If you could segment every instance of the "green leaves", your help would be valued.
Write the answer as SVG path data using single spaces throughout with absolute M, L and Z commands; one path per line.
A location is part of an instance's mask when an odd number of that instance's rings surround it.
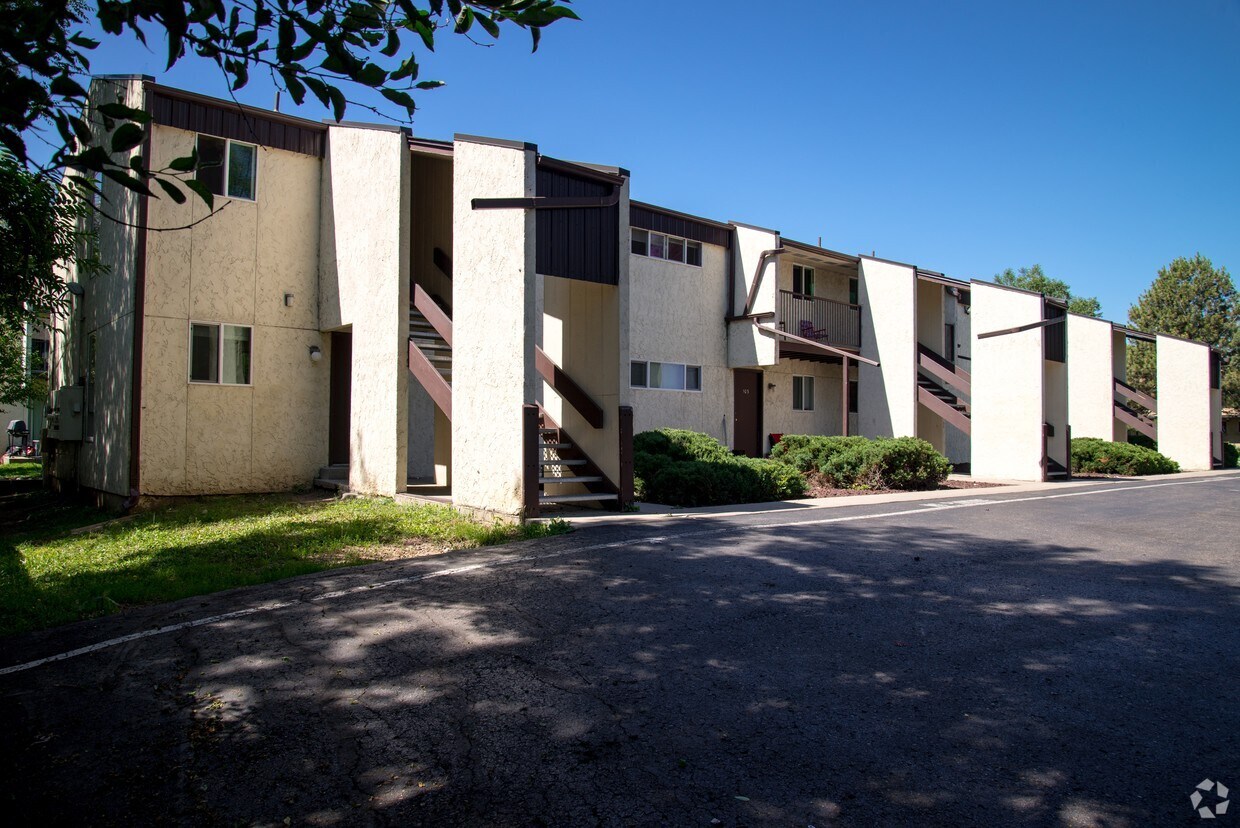
M 125 152 L 141 144 L 145 137 L 145 132 L 142 126 L 131 122 L 127 122 L 120 125 L 113 133 L 111 139 L 111 152 L 116 153 Z
M 200 197 L 207 206 L 209 210 L 214 210 L 214 195 L 204 183 L 195 179 L 189 179 L 181 182 L 188 188 Z

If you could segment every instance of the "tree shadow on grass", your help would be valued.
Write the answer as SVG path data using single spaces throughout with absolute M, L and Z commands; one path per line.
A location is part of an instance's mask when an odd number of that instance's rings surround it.
M 234 619 L 75 664 L 3 679 L 0 723 L 11 735 L 7 811 L 29 819 L 208 824 L 555 824 L 894 824 L 1147 825 L 1188 817 L 1187 794 L 1201 777 L 1231 770 L 1238 747 L 1235 573 L 1170 555 L 1119 560 L 1090 547 L 993 540 L 962 528 L 821 526 L 689 536 L 545 560 L 533 573 L 503 568 Z

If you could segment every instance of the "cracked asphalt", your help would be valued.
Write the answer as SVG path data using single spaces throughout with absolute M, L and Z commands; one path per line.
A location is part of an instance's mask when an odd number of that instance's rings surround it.
M 153 629 L 243 612 L 0 675 L 0 811 L 15 825 L 1033 825 L 1126 826 L 1197 824 L 1188 796 L 1204 777 L 1240 789 L 1240 508 L 1240 476 L 1233 474 L 1161 485 L 1101 483 L 1050 498 L 986 490 L 953 502 L 854 505 L 589 528 L 545 541 L 369 566 L 236 591 L 0 641 L 0 668 Z

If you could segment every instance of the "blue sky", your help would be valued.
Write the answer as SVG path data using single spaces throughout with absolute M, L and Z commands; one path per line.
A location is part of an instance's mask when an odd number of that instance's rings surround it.
M 1114 0 L 1014 2 L 891 0 L 760 3 L 653 0 L 577 0 L 582 22 L 559 22 L 546 32 L 539 53 L 530 55 L 528 35 L 510 29 L 494 47 L 482 48 L 445 34 L 438 52 L 422 60 L 422 78 L 447 80 L 444 88 L 420 94 L 414 133 L 438 139 L 460 132 L 534 141 L 546 154 L 630 168 L 633 197 L 722 220 L 733 219 L 781 230 L 785 236 L 852 253 L 869 252 L 964 278 L 991 278 L 1002 269 L 1041 263 L 1049 275 L 1067 280 L 1078 294 L 1099 296 L 1106 316 L 1122 322 L 1130 305 L 1170 259 L 1199 252 L 1240 275 L 1240 0 Z M 216 69 L 188 58 L 164 74 L 161 48 L 106 41 L 92 61 L 96 73 L 148 73 L 169 84 L 220 96 L 227 91 Z M 258 77 L 237 98 L 270 108 L 274 89 Z M 319 120 L 327 113 L 309 104 L 296 113 Z

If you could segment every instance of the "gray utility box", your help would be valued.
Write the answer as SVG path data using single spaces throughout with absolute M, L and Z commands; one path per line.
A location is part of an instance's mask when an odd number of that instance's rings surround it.
M 51 392 L 45 424 L 47 438 L 65 441 L 81 441 L 83 436 L 84 408 L 84 386 L 64 386 Z

